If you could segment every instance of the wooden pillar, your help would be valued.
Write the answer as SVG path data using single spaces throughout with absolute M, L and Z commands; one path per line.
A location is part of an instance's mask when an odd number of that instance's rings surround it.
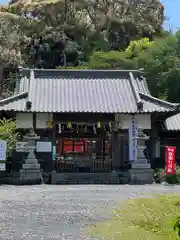
M 118 133 L 119 132 L 113 132 L 112 135 L 112 169 L 116 171 L 116 170 L 120 170 L 121 166 L 121 146 L 120 137 Z
M 56 170 L 56 127 L 54 119 L 54 114 L 53 116 L 53 121 L 52 136 L 52 156 L 53 166 L 53 170 Z
M 158 144 L 157 145 L 158 141 L 160 141 L 156 127 L 154 126 L 150 132 L 150 139 L 148 151 L 151 165 L 153 168 L 156 164 L 155 163 L 158 157 L 161 157 L 159 156 L 158 155 L 158 148 L 157 150 Z M 160 144 L 159 143 L 159 149 L 160 148 Z M 160 149 L 159 150 L 160 153 Z
M 33 113 L 33 127 L 35 133 L 36 131 L 36 113 Z

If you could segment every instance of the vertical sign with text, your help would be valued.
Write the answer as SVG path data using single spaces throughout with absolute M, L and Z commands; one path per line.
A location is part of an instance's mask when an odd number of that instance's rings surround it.
M 171 175 L 175 174 L 176 164 L 176 160 L 175 156 L 176 152 L 176 147 L 168 146 L 166 146 L 166 174 L 171 174 Z
M 7 147 L 7 141 L 3 140 L 0 140 L 0 171 L 5 171 L 6 169 L 6 163 L 3 161 L 6 161 L 6 157 Z
M 131 118 L 131 123 L 129 127 L 129 160 L 132 161 L 136 161 L 137 159 L 137 142 L 136 138 L 137 128 L 137 124 L 135 116 L 133 115 Z

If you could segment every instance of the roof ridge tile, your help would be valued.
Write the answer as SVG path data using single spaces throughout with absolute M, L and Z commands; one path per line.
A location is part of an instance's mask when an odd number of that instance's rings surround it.
M 132 90 L 134 95 L 138 110 L 142 111 L 143 109 L 143 103 L 140 97 L 139 92 L 134 83 L 135 81 L 134 77 L 132 73 L 133 72 L 129 72 L 129 79 Z

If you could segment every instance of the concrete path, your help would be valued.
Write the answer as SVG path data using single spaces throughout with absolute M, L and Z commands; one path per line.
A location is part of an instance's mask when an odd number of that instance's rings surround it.
M 180 186 L 171 186 L 151 185 L 139 186 L 117 185 L 76 185 L 72 186 L 62 185 L 41 185 L 37 186 L 0 186 L 0 240 L 72 240 L 88 240 L 92 239 L 83 233 L 83 228 L 90 224 L 107 218 L 107 212 L 111 213 L 112 209 L 118 207 L 121 201 L 133 197 L 147 196 L 150 194 L 154 194 L 174 192 L 180 192 Z

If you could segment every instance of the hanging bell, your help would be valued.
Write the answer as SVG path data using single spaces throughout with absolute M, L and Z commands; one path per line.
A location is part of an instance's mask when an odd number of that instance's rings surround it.
M 68 121 L 67 123 L 67 127 L 69 130 L 72 126 L 71 121 Z

